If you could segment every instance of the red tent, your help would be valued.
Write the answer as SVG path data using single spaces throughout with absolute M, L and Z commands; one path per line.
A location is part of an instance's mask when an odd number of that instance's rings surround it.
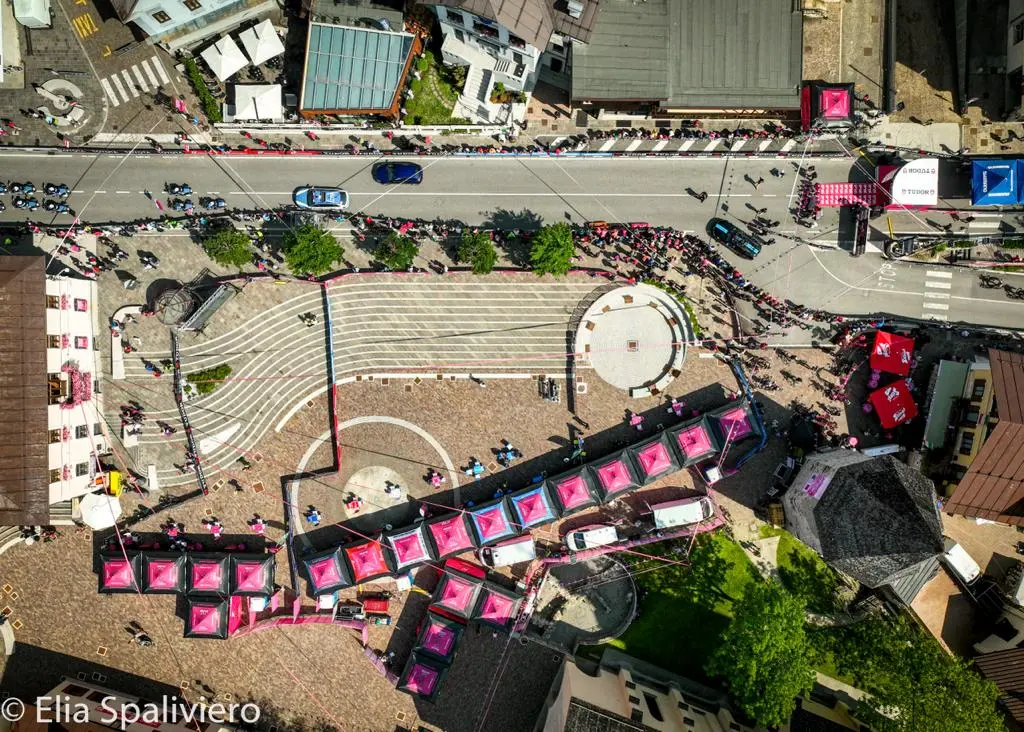
M 913 339 L 884 331 L 878 331 L 870 359 L 870 365 L 872 369 L 907 377 L 910 371 L 914 343 Z
M 879 417 L 882 426 L 887 429 L 891 429 L 912 419 L 917 415 L 918 411 L 906 379 L 901 379 L 870 394 L 869 399 Z

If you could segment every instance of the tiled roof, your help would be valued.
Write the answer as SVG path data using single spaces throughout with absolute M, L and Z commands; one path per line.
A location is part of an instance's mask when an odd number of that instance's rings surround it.
M 982 675 L 997 686 L 1002 694 L 1000 701 L 1012 717 L 1018 722 L 1024 724 L 1024 649 L 1015 648 L 981 655 L 975 659 L 975 666 Z
M 1024 525 L 1024 358 L 1019 354 L 990 350 L 989 355 L 993 379 L 993 390 L 1000 420 L 986 440 L 967 473 L 943 509 L 950 513 L 991 520 L 1014 525 Z

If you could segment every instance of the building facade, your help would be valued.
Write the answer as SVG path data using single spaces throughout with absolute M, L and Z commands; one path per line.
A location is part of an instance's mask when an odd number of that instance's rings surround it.
M 212 37 L 226 33 L 246 21 L 265 18 L 279 8 L 275 0 L 114 0 L 115 11 L 124 23 L 133 23 L 148 36 L 147 41 L 160 46 L 170 52 L 185 48 L 191 48 Z

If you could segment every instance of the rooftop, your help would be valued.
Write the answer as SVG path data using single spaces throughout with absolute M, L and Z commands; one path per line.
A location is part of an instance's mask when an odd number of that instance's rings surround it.
M 678 108 L 726 108 L 797 109 L 801 76 L 802 19 L 790 0 L 651 0 L 638 4 L 628 0 L 603 0 L 588 46 L 574 48 L 572 99 L 580 101 L 662 101 L 662 106 Z
M 461 10 L 483 18 L 496 21 L 537 48 L 545 49 L 553 32 L 574 38 L 589 43 L 595 21 L 602 6 L 602 0 L 578 0 L 583 7 L 581 18 L 573 18 L 567 12 L 566 0 L 432 0 L 434 4 Z
M 0 256 L 0 401 L 4 406 L 4 418 L 0 423 L 0 520 L 0 527 L 49 523 L 48 417 L 46 339 L 45 259 L 40 256 Z
M 987 679 L 996 684 L 1002 694 L 1000 701 L 1016 722 L 1024 724 L 1024 649 L 1017 648 L 980 655 L 975 660 L 976 669 Z
M 1019 526 L 1024 524 L 1024 355 L 990 349 L 989 356 L 993 379 L 993 390 L 1000 420 L 985 441 L 980 451 L 944 508 L 949 513 L 981 518 Z

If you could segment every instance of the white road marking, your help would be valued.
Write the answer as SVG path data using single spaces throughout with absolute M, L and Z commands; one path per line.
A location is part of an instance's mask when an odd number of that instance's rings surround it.
M 527 197 L 582 198 L 607 198 L 693 198 L 686 192 L 671 193 L 655 192 L 633 193 L 601 192 L 571 193 L 547 192 L 514 194 Z M 403 196 L 450 197 L 494 197 L 496 193 L 475 191 L 465 192 L 431 192 L 399 190 L 394 190 L 387 193 L 389 197 Z M 268 196 L 292 196 L 293 190 L 287 191 L 230 191 L 225 195 Z M 724 198 L 749 198 L 755 194 L 749 193 L 717 194 L 709 193 L 709 196 L 718 196 Z M 359 192 L 355 191 L 348 191 L 350 196 L 365 196 L 380 197 L 380 191 Z
M 599 151 L 603 152 L 611 149 L 615 145 L 616 141 L 615 139 L 608 139 L 600 146 Z
M 635 150 L 643 144 L 643 140 L 633 140 L 627 147 L 625 152 L 630 152 Z
M 133 64 L 131 68 L 137 79 L 139 88 L 143 91 L 148 91 L 149 88 L 137 64 Z
M 120 78 L 116 73 L 108 78 L 117 90 L 122 100 L 127 102 L 130 98 L 125 90 Z
M 696 143 L 696 139 L 691 138 L 684 141 L 682 145 L 680 146 L 679 151 L 687 151 Z
M 940 289 L 950 290 L 952 286 L 951 283 L 945 282 L 937 282 L 925 281 L 925 287 Z
M 155 68 L 163 83 L 168 84 L 171 82 L 161 63 L 158 56 L 153 56 L 150 60 Z
M 948 316 L 943 315 L 939 315 L 928 313 L 924 313 L 922 316 L 923 318 L 928 319 L 940 321 L 948 321 Z
M 740 140 L 731 145 L 730 151 L 734 152 L 738 151 L 744 147 L 746 140 Z
M 100 194 L 105 194 L 108 192 L 104 190 L 98 190 L 93 193 Z M 76 192 L 81 192 L 79 191 L 73 191 Z
M 661 150 L 665 148 L 668 144 L 668 140 L 661 140 L 654 145 L 653 151 L 656 152 Z
M 771 144 L 771 140 L 764 140 L 759 144 L 758 149 L 759 152 L 764 151 Z
M 788 152 L 794 148 L 797 144 L 795 140 L 790 139 L 786 142 L 780 150 L 780 152 L 784 153 Z
M 713 139 L 704 147 L 703 152 L 709 152 L 714 150 L 718 146 L 721 141 L 721 137 Z
M 941 270 L 927 270 L 926 276 L 930 277 L 934 277 L 948 279 L 952 279 L 953 273 L 949 271 Z
M 940 303 L 927 302 L 923 303 L 923 309 L 935 310 L 939 310 L 948 311 L 950 307 L 948 303 Z
M 141 64 L 151 82 L 152 86 L 155 88 L 159 87 L 160 85 L 155 75 L 149 65 L 149 63 L 151 60 L 155 62 L 155 58 L 153 59 L 147 59 L 142 61 Z
M 109 82 L 106 78 L 100 79 L 101 86 L 110 103 L 114 106 L 119 106 L 120 101 L 115 94 Z
M 118 190 L 120 191 L 116 191 L 116 194 L 127 194 L 131 193 L 131 191 L 123 190 L 124 191 Z
M 938 293 L 926 292 L 923 297 L 927 298 L 945 300 L 950 300 L 950 294 Z
M 135 86 L 127 70 L 122 70 L 121 74 L 124 78 L 126 85 L 128 89 L 131 93 L 133 97 L 137 98 L 140 96 L 138 90 Z

